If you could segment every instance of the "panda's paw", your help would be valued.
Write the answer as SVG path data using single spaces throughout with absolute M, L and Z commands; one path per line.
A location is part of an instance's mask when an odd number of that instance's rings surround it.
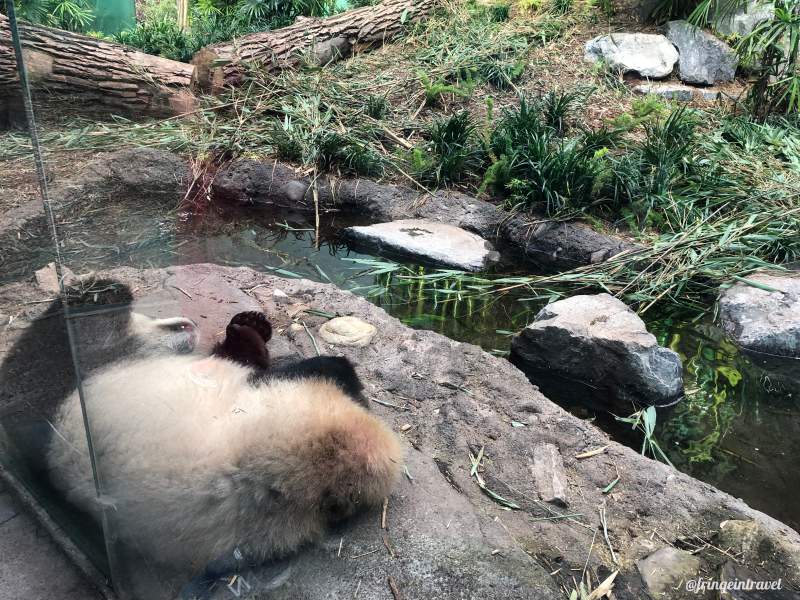
M 265 343 L 271 338 L 272 327 L 264 314 L 256 311 L 238 313 L 231 320 L 226 329 L 226 336 L 224 340 L 216 345 L 213 351 L 214 356 L 227 359 L 242 365 L 266 370 L 269 366 L 269 354 Z
M 272 326 L 264 313 L 256 311 L 249 311 L 236 314 L 231 320 L 225 332 L 230 336 L 231 329 L 235 330 L 239 326 L 247 327 L 253 330 L 260 336 L 264 343 L 270 340 L 272 336 Z

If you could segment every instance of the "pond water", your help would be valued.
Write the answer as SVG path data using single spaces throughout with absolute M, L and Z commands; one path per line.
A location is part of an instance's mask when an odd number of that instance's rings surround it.
M 335 232 L 354 221 L 337 214 L 327 215 L 318 242 L 311 223 L 299 214 L 260 215 L 231 211 L 205 215 L 201 223 L 178 216 L 165 218 L 163 213 L 132 213 L 114 205 L 98 214 L 94 223 L 71 227 L 72 220 L 61 223 L 65 263 L 77 273 L 114 266 L 156 267 L 201 262 L 250 267 L 275 274 L 332 283 L 364 296 L 411 327 L 436 331 L 457 340 L 476 344 L 497 355 L 507 355 L 512 333 L 527 325 L 548 299 L 526 299 L 523 293 L 467 299 L 460 294 L 457 277 L 426 284 L 404 280 L 395 262 L 349 250 Z M 678 352 L 684 361 L 685 399 L 675 407 L 659 411 L 656 439 L 677 468 L 745 500 L 749 504 L 800 530 L 800 505 L 792 494 L 800 485 L 795 456 L 800 455 L 800 369 L 794 364 L 767 364 L 742 354 L 708 318 L 695 322 L 673 316 L 648 316 L 648 328 L 666 345 Z M 590 418 L 623 443 L 639 448 L 642 438 L 607 414 L 597 414 L 573 403 L 567 409 L 584 418 Z M 18 253 L 9 263 L 25 264 L 26 268 L 5 270 L 5 280 L 18 278 L 15 274 L 52 260 L 48 250 L 39 246 L 34 254 Z M 400 262 L 401 268 L 418 274 L 431 272 L 430 267 Z M 431 294 L 434 285 L 448 293 Z

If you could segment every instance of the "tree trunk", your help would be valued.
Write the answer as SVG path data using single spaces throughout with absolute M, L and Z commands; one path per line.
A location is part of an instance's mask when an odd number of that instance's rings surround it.
M 195 68 L 191 65 L 146 54 L 121 45 L 53 28 L 20 23 L 20 33 L 30 85 L 51 93 L 69 97 L 75 102 L 88 107 L 99 104 L 120 108 L 132 113 L 179 114 L 194 108 L 196 102 L 191 90 Z M 0 97 L 12 98 L 18 95 L 18 81 L 8 19 L 0 13 Z
M 191 62 L 197 66 L 197 82 L 203 90 L 215 93 L 227 86 L 239 85 L 243 81 L 248 62 L 272 70 L 293 66 L 305 60 L 318 65 L 322 65 L 350 55 L 354 52 L 381 45 L 401 32 L 407 23 L 427 16 L 438 0 L 385 0 L 379 4 L 351 10 L 327 18 L 311 18 L 301 17 L 291 26 L 273 31 L 254 33 L 232 41 L 209 46 L 196 53 Z

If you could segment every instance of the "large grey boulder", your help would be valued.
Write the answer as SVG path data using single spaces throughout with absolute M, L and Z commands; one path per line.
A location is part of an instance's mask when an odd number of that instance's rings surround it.
M 654 78 L 663 78 L 670 75 L 678 58 L 678 52 L 664 35 L 639 33 L 614 33 L 596 37 L 586 43 L 584 59 L 589 62 L 596 62 L 602 60 L 613 70 L 625 73 L 634 72 L 643 77 Z
M 800 273 L 762 272 L 747 277 L 757 285 L 750 285 L 745 282 L 738 282 L 722 292 L 719 300 L 721 326 L 739 345 L 748 350 L 787 357 L 800 357 Z
M 632 405 L 669 405 L 679 398 L 683 390 L 681 360 L 674 351 L 659 346 L 654 336 L 647 331 L 644 322 L 624 303 L 608 294 L 575 296 L 552 303 L 540 311 L 533 322 L 512 340 L 511 360 L 551 397 L 564 393 L 574 396 L 572 388 L 580 384 L 591 402 L 615 412 L 627 410 Z
M 679 78 L 685 82 L 695 84 L 712 85 L 718 82 L 728 82 L 734 79 L 738 61 L 734 50 L 723 41 L 684 20 L 668 22 L 665 30 L 667 39 L 679 50 L 679 60 L 678 64 Z
M 479 236 L 456 226 L 425 219 L 404 219 L 374 225 L 349 227 L 345 231 L 345 236 L 350 240 L 360 245 L 424 260 L 434 264 L 470 271 L 481 271 L 499 259 L 499 255 L 490 243 Z
M 728 15 L 722 16 L 715 20 L 714 27 L 717 32 L 723 35 L 734 35 L 745 36 L 752 32 L 756 25 L 762 21 L 773 19 L 775 10 L 773 2 L 763 2 L 759 0 L 753 0 L 743 7 Z

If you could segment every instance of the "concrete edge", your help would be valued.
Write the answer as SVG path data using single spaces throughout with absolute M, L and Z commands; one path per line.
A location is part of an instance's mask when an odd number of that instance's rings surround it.
M 0 464 L 0 478 L 19 502 L 26 508 L 36 521 L 40 525 L 45 529 L 58 548 L 65 554 L 68 559 L 97 590 L 106 600 L 120 600 L 108 584 L 107 579 L 91 562 L 88 558 L 72 541 L 61 528 L 44 509 L 38 503 L 34 497 L 25 487 L 7 468 Z

